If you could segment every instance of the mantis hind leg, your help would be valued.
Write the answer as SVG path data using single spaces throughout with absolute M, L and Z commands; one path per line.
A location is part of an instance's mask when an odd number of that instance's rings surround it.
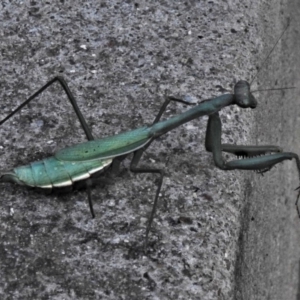
M 85 133 L 88 140 L 94 140 L 94 138 L 77 104 L 77 102 L 74 97 L 67 84 L 63 77 L 59 76 L 57 76 L 51 80 L 43 86 L 36 92 L 25 101 L 5 118 L 1 121 L 0 122 L 0 126 L 9 119 L 16 113 L 22 109 L 22 108 L 28 104 L 40 94 L 50 86 L 56 82 L 59 82 L 62 87 L 64 90 L 70 102 L 71 103 L 76 114 Z M 86 184 L 87 191 L 90 210 L 91 213 L 93 218 L 95 217 L 91 196 L 91 185 L 89 181 L 87 181 Z
M 63 77 L 59 76 L 57 76 L 51 80 L 31 96 L 5 118 L 1 121 L 0 122 L 0 126 L 9 119 L 16 113 L 19 111 L 30 102 L 55 82 L 59 82 L 62 87 L 66 93 L 70 102 L 72 105 L 77 116 L 84 131 L 86 135 L 88 140 L 94 140 L 94 139 L 90 130 L 78 106 L 76 101 L 67 84 Z

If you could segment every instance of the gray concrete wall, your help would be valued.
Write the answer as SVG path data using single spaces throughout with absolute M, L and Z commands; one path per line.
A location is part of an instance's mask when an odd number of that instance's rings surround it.
M 297 299 L 299 221 L 293 206 L 295 195 L 292 188 L 298 185 L 294 164 L 287 163 L 262 177 L 248 172 L 224 172 L 215 168 L 211 155 L 204 150 L 206 117 L 184 125 L 156 141 L 145 153 L 142 165 L 166 169 L 159 208 L 150 236 L 149 255 L 145 256 L 142 251 L 146 223 L 154 197 L 156 180 L 155 175 L 133 175 L 128 170 L 130 160 L 123 161 L 122 171 L 113 184 L 92 189 L 97 218 L 90 218 L 85 191 L 59 195 L 46 195 L 11 185 L 1 185 L 0 240 L 0 299 L 269 299 Z M 67 80 L 95 136 L 100 138 L 151 123 L 159 110 L 165 95 L 185 95 L 199 101 L 232 91 L 234 85 L 239 79 L 250 80 L 283 29 L 288 17 L 295 15 L 296 8 L 290 8 L 288 1 L 233 1 L 138 1 L 53 1 L 46 3 L 30 1 L 10 3 L 2 1 L 0 5 L 0 67 L 1 73 L 0 90 L 1 118 L 5 117 L 10 111 L 54 76 L 61 75 Z M 65 146 L 84 141 L 85 137 L 65 96 L 59 87 L 55 86 L 0 128 L 0 161 L 2 171 L 48 156 Z M 230 107 L 221 112 L 224 142 L 244 144 L 257 143 L 278 143 L 286 149 L 296 150 L 297 132 L 293 130 L 297 118 L 294 91 L 258 95 L 261 109 L 256 112 Z M 290 84 L 286 75 L 296 71 L 294 47 L 298 34 L 295 18 L 291 27 L 274 53 L 272 61 L 259 76 L 259 85 L 278 86 Z M 174 103 L 167 112 L 166 117 L 185 111 L 187 107 Z
M 248 188 L 245 189 L 246 203 L 242 217 L 242 228 L 239 240 L 240 249 L 238 257 L 236 279 L 238 290 L 236 299 L 300 299 L 299 266 L 300 224 L 295 205 L 297 193 L 294 189 L 299 186 L 299 178 L 294 160 L 289 161 L 275 167 L 263 177 L 256 175 L 249 176 L 246 180 Z M 292 18 L 290 27 L 284 35 L 272 54 L 269 61 L 259 75 L 259 86 L 274 87 L 295 86 L 297 90 L 264 93 L 260 93 L 255 122 L 256 126 L 254 142 L 261 144 L 274 144 L 282 146 L 284 151 L 293 151 L 299 154 L 299 74 L 300 63 L 299 58 L 299 1 L 271 1 L 264 4 L 261 11 L 263 16 L 261 20 L 264 25 L 261 34 L 264 38 L 265 43 L 262 57 L 264 57 L 274 43 L 275 37 L 282 31 L 288 20 Z

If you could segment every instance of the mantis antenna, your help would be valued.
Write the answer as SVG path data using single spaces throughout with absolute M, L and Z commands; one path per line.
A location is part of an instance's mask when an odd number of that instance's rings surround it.
M 276 42 L 268 54 L 263 62 L 255 75 L 252 79 L 250 83 L 250 87 L 251 86 L 253 82 L 258 75 L 260 71 L 265 64 L 268 59 L 274 50 L 278 43 L 289 27 L 291 23 L 291 20 L 289 20 L 288 23 L 278 39 L 277 40 Z

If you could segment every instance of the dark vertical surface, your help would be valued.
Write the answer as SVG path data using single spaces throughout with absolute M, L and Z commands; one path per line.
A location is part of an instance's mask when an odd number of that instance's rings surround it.
M 249 186 L 256 186 L 246 194 L 247 203 L 243 214 L 242 227 L 239 240 L 240 250 L 238 256 L 236 273 L 237 287 L 236 300 L 269 299 L 275 300 L 290 299 L 299 299 L 299 284 L 300 222 L 294 205 L 298 193 L 294 190 L 300 184 L 295 162 L 291 160 L 276 167 L 262 177 L 256 176 L 249 177 Z M 264 87 L 276 87 L 295 86 L 297 90 L 284 90 L 277 92 L 260 93 L 256 119 L 256 137 L 254 141 L 258 144 L 273 144 L 281 146 L 284 150 L 299 153 L 299 87 L 299 54 L 300 50 L 299 37 L 299 1 L 267 1 L 262 4 L 260 18 L 264 28 L 261 34 L 265 43 L 263 53 L 267 54 L 287 24 L 291 19 L 291 25 L 273 52 L 268 62 L 258 76 L 259 85 L 257 89 Z

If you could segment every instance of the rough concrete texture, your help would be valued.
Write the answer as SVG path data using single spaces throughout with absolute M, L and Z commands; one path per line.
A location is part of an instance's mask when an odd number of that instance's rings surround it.
M 263 177 L 252 175 L 246 179 L 245 197 L 246 201 L 241 221 L 242 228 L 240 232 L 239 245 L 240 249 L 236 266 L 236 284 L 237 288 L 236 299 L 270 299 L 274 300 L 291 299 L 300 300 L 300 294 L 300 260 L 300 223 L 295 206 L 295 198 L 298 193 L 293 190 L 300 184 L 296 166 L 294 161 L 289 161 L 275 167 Z M 299 19 L 300 1 L 276 1 L 276 3 L 266 3 L 262 7 L 262 19 L 265 24 L 264 31 L 260 34 L 270 44 L 264 46 L 265 50 L 263 53 L 267 53 L 267 48 L 273 46 L 274 36 L 283 31 L 290 17 L 292 23 L 272 54 L 269 61 L 259 75 L 259 88 L 266 87 L 274 87 L 295 86 L 297 90 L 276 91 L 260 93 L 255 122 L 256 126 L 254 143 L 261 144 L 273 144 L 282 146 L 284 151 L 293 151 L 300 154 L 300 147 L 299 130 L 300 126 L 299 111 L 299 90 L 300 82 L 299 71 L 300 67 L 299 54 L 300 49 L 299 30 L 300 26 Z
M 262 177 L 253 173 L 237 171 L 225 172 L 215 168 L 211 155 L 203 149 L 207 116 L 189 123 L 158 139 L 145 153 L 141 165 L 161 168 L 166 171 L 158 210 L 151 233 L 147 257 L 142 250 L 146 224 L 152 206 L 156 183 L 156 175 L 135 175 L 129 172 L 129 158 L 122 165 L 122 171 L 111 185 L 93 188 L 93 195 L 96 218 L 91 220 L 85 191 L 56 195 L 47 195 L 9 184 L 1 184 L 0 241 L 0 299 L 283 299 L 297 299 L 299 238 L 300 227 L 293 204 L 297 176 L 294 163 L 287 163 Z M 232 91 L 234 84 L 241 79 L 250 80 L 296 8 L 287 6 L 297 1 L 157 1 L 75 1 L 0 1 L 0 23 L 1 74 L 0 89 L 1 119 L 55 75 L 62 75 L 69 84 L 94 135 L 99 138 L 152 123 L 166 95 L 188 96 L 198 101 Z M 49 156 L 65 146 L 84 141 L 85 137 L 63 91 L 56 84 L 20 113 L 0 127 L 0 163 L 3 170 Z M 300 148 L 294 127 L 297 120 L 295 90 L 271 94 L 260 94 L 261 107 L 256 113 L 259 117 L 254 119 L 255 112 L 231 107 L 221 111 L 224 142 L 244 144 L 257 143 L 275 143 L 292 150 Z M 294 22 L 257 81 L 269 87 L 288 85 L 295 67 L 294 46 L 299 35 Z M 184 105 L 172 104 L 164 117 L 169 117 L 188 109 Z

